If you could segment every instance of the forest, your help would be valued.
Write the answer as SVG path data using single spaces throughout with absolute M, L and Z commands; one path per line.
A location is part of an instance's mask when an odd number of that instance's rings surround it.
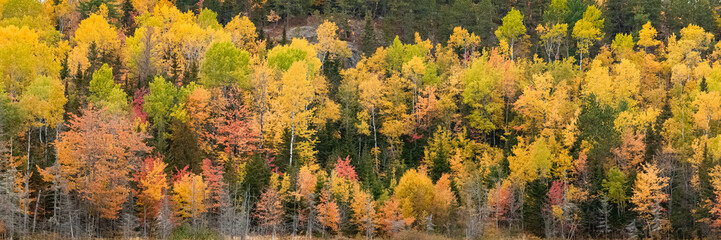
M 312 239 L 708 239 L 721 238 L 721 40 L 721 2 L 706 0 L 678 1 L 642 0 L 65 0 L 0 0 L 0 238 L 7 239 Z

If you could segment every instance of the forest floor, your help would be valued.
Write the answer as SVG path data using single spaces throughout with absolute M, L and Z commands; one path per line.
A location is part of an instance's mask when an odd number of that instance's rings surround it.
M 375 237 L 372 239 L 405 240 L 447 240 L 464 239 L 464 236 L 449 237 L 438 234 L 432 234 L 415 231 L 404 231 L 392 237 Z M 174 240 L 241 240 L 240 236 L 231 238 L 214 235 L 208 236 L 182 236 L 174 235 L 167 239 Z M 250 235 L 245 238 L 248 240 L 303 240 L 308 239 L 304 236 L 300 236 L 282 235 L 274 237 L 270 235 Z M 497 235 L 493 230 L 479 239 L 486 240 L 509 240 L 524 239 L 522 236 L 514 236 L 505 234 Z M 50 234 L 39 234 L 41 235 L 25 236 L 16 238 L 20 240 L 34 240 L 71 239 L 68 237 L 60 237 Z M 365 236 L 359 235 L 357 236 L 336 236 L 328 237 L 314 236 L 313 239 L 344 240 L 358 240 L 367 239 Z M 142 237 L 124 238 L 120 237 L 108 238 L 97 238 L 79 237 L 73 239 L 82 240 L 99 240 L 103 239 L 134 240 L 154 240 L 158 238 L 146 238 Z M 528 235 L 524 238 L 527 240 L 541 239 L 531 235 Z

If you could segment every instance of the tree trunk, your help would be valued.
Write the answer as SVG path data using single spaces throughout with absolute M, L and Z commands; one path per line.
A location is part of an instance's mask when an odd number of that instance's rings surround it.
M 294 120 L 295 114 L 295 112 L 291 113 L 291 131 L 290 150 L 290 154 L 289 167 L 292 167 L 293 157 L 294 138 L 294 136 L 295 130 L 294 132 L 295 124 Z

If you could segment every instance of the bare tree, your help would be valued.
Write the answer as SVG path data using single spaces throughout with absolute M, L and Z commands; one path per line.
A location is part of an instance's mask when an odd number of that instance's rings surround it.
M 163 198 L 161 200 L 161 204 L 160 209 L 158 215 L 156 219 L 156 237 L 162 239 L 166 239 L 169 235 L 172 230 L 172 213 L 169 207 L 168 196 L 165 194 L 163 194 Z
M 5 239 L 12 239 L 15 234 L 19 229 L 19 224 L 18 217 L 22 214 L 22 210 L 18 208 L 20 201 L 20 195 L 14 191 L 15 178 L 17 171 L 15 168 L 11 167 L 7 169 L 0 169 L 0 226 L 4 228 L 4 230 L 0 236 Z M 10 166 L 8 159 L 5 158 L 5 142 L 0 142 L 0 166 Z

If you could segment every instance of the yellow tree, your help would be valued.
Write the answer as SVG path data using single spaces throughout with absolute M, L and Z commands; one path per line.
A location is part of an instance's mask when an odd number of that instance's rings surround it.
M 702 28 L 696 25 L 691 24 L 680 31 L 681 36 L 678 40 L 674 34 L 668 39 L 667 60 L 667 64 L 672 68 L 672 82 L 681 86 L 685 86 L 686 83 L 692 80 L 692 76 L 697 77 L 701 77 L 695 75 L 696 69 L 703 60 L 701 55 L 710 45 L 713 38 L 713 34 L 707 32 Z
M 93 14 L 81 22 L 76 31 L 72 42 L 74 46 L 68 55 L 68 69 L 72 75 L 78 74 L 78 71 L 84 72 L 93 64 L 88 57 L 92 46 L 99 56 L 117 54 L 120 50 L 120 41 L 118 37 L 117 29 L 106 21 L 101 15 Z
M 474 34 L 475 33 L 470 33 L 465 29 L 461 27 L 454 27 L 453 32 L 448 41 L 448 46 L 455 49 L 462 49 L 463 51 L 462 59 L 464 64 L 464 68 L 466 68 L 468 62 L 472 56 L 475 51 L 476 47 L 480 46 L 480 37 Z
M 660 205 L 668 200 L 667 194 L 663 191 L 668 185 L 669 177 L 660 176 L 660 171 L 655 165 L 647 164 L 643 166 L 643 171 L 638 173 L 633 190 L 633 195 L 630 201 L 635 205 L 634 209 L 642 220 L 647 234 L 651 237 L 659 237 L 659 231 L 665 228 L 669 221 L 664 216 L 665 209 Z
M 365 232 L 367 236 L 372 234 L 375 228 L 376 213 L 375 208 L 375 203 L 371 194 L 364 190 L 360 189 L 360 187 L 356 187 L 353 191 L 353 195 L 350 206 L 352 211 L 351 222 L 355 224 L 359 232 Z
M 638 45 L 644 47 L 644 51 L 647 51 L 648 47 L 654 47 L 660 45 L 661 43 L 660 41 L 656 39 L 657 35 L 657 31 L 656 30 L 652 25 L 650 21 L 648 22 L 642 26 L 642 28 L 639 32 L 639 38 Z
M 326 20 L 318 27 L 316 31 L 318 38 L 318 42 L 316 48 L 320 57 L 321 63 L 321 68 L 327 60 L 331 60 L 342 59 L 350 57 L 351 52 L 348 46 L 347 42 L 343 41 L 339 39 L 337 34 L 338 28 L 335 23 Z
M 475 60 L 470 68 L 465 73 L 463 94 L 463 102 L 469 105 L 472 109 L 470 114 L 466 117 L 469 121 L 471 127 L 475 128 L 484 133 L 488 133 L 498 128 L 498 122 L 502 122 L 502 115 L 503 101 L 500 89 L 501 85 L 502 73 L 492 68 L 486 56 Z
M 177 213 L 178 216 L 184 219 L 190 218 L 195 219 L 207 211 L 208 207 L 205 203 L 208 194 L 208 190 L 205 182 L 202 177 L 203 176 L 186 172 L 181 172 L 174 178 L 176 179 L 173 183 L 173 194 L 172 199 L 175 204 Z
M 708 136 L 712 125 L 720 120 L 721 120 L 721 97 L 717 91 L 710 92 L 701 92 L 696 96 L 696 100 L 692 103 L 696 111 L 693 115 L 696 129 L 702 130 L 704 134 Z
M 587 7 L 582 19 L 578 20 L 575 24 L 571 35 L 577 40 L 578 51 L 580 56 L 579 67 L 579 71 L 583 70 L 582 66 L 584 53 L 589 53 L 590 49 L 596 41 L 602 40 L 604 34 L 600 31 L 603 28 L 604 20 L 601 16 L 601 11 L 592 5 Z
M 223 29 L 230 34 L 231 40 L 236 47 L 255 54 L 259 53 L 261 51 L 260 47 L 264 47 L 265 43 L 264 41 L 257 41 L 257 35 L 256 28 L 252 21 L 251 22 L 247 16 L 236 15 L 230 22 L 229 21 Z
M 516 40 L 526 33 L 526 28 L 522 21 L 524 17 L 519 11 L 513 8 L 502 19 L 502 24 L 495 32 L 496 37 L 503 42 L 510 43 L 511 59 L 514 59 L 514 45 Z
M 562 23 L 564 24 L 559 23 L 552 25 L 548 24 L 545 26 L 539 24 L 536 29 L 539 34 L 547 55 L 547 61 L 551 63 L 552 56 L 555 63 L 560 57 L 560 53 L 561 45 L 563 44 L 568 32 L 568 24 Z
M 293 155 L 296 133 L 304 133 L 308 127 L 306 119 L 311 116 L 309 106 L 313 98 L 313 86 L 309 75 L 307 66 L 302 62 L 294 62 L 282 78 L 280 93 L 278 97 L 278 102 L 281 113 L 289 115 L 289 118 L 285 124 L 290 128 L 291 139 L 290 140 L 290 155 L 289 166 L 293 164 Z
M 420 120 L 416 114 L 417 110 L 418 98 L 420 85 L 422 81 L 423 75 L 424 73 L 425 75 L 426 67 L 423 62 L 422 58 L 416 56 L 409 61 L 403 64 L 403 75 L 407 78 L 411 80 L 411 84 L 413 88 L 413 95 L 411 108 L 411 115 L 416 116 L 416 124 L 420 126 Z
M 403 78 L 397 74 L 393 74 L 390 78 L 386 79 L 385 85 L 382 91 L 382 95 L 380 103 L 382 108 L 380 110 L 382 122 L 380 133 L 387 137 L 389 142 L 389 148 L 392 160 L 397 160 L 403 147 L 403 143 L 400 138 L 403 134 L 409 133 L 412 125 L 411 115 L 408 114 L 408 109 L 407 102 L 410 97 L 407 90 L 409 85 L 407 79 Z
M 413 219 L 416 221 L 423 222 L 429 214 L 432 214 L 431 209 L 434 205 L 435 191 L 435 187 L 426 172 L 412 169 L 404 173 L 394 191 L 394 196 L 399 202 L 404 217 Z
M 39 76 L 47 76 L 53 78 L 59 78 L 60 64 L 60 57 L 54 53 L 60 52 L 61 47 L 67 47 L 67 43 L 57 43 L 57 49 L 53 48 L 51 44 L 43 43 L 41 34 L 25 26 L 19 27 L 12 25 L 0 27 L 0 86 L 6 92 L 15 96 L 19 96 L 28 85 Z

